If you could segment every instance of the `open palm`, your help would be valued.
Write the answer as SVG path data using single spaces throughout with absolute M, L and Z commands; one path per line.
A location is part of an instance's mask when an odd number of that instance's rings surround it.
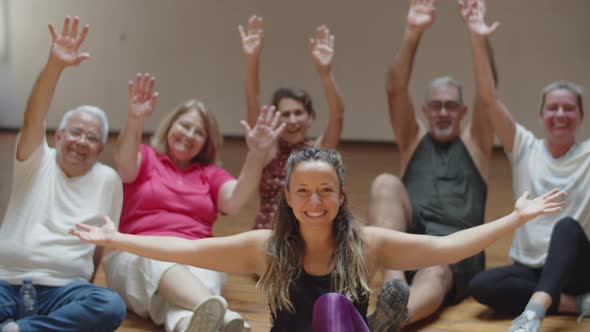
M 286 125 L 285 123 L 279 124 L 280 113 L 275 110 L 274 106 L 269 107 L 267 106 L 263 106 L 254 128 L 250 128 L 246 121 L 242 121 L 240 122 L 245 132 L 245 139 L 249 149 L 263 154 L 269 151 L 276 141 L 284 129 Z
M 247 32 L 242 25 L 238 26 L 242 42 L 242 47 L 243 51 L 246 56 L 259 56 L 263 43 L 262 18 L 258 16 L 254 15 L 249 18 L 247 29 Z
M 474 33 L 478 35 L 487 36 L 491 35 L 496 30 L 499 25 L 499 22 L 494 22 L 490 27 L 485 23 L 485 19 L 486 7 L 485 0 L 458 0 L 461 12 L 461 16 L 468 26 L 470 30 Z
M 407 19 L 409 26 L 420 31 L 424 31 L 430 27 L 434 23 L 435 13 L 434 0 L 412 0 L 410 6 Z
M 566 193 L 556 188 L 540 196 L 533 199 L 529 199 L 530 193 L 527 191 L 519 198 L 515 204 L 515 210 L 524 220 L 529 220 L 543 214 L 549 214 L 557 212 L 565 205 L 565 201 L 561 200 L 566 196 Z
M 316 29 L 316 33 L 315 38 L 310 38 L 310 49 L 314 62 L 319 69 L 329 69 L 331 65 L 334 54 L 334 35 L 330 33 L 330 31 L 324 24 Z
M 138 73 L 136 77 L 135 82 L 131 81 L 128 82 L 128 109 L 129 115 L 138 118 L 143 118 L 149 116 L 153 111 L 153 109 L 157 101 L 158 93 L 154 91 L 155 82 L 155 78 L 149 74 L 142 75 Z
M 72 21 L 69 16 L 64 19 L 64 25 L 61 34 L 59 34 L 55 31 L 55 27 L 51 24 L 49 24 L 49 29 L 53 40 L 50 52 L 49 61 L 63 67 L 73 66 L 77 65 L 89 57 L 89 53 L 79 53 L 79 48 L 85 39 L 89 29 L 89 25 L 85 25 L 79 35 L 78 33 L 79 17 L 74 17 Z
M 82 240 L 87 242 L 96 244 L 101 245 L 108 243 L 113 237 L 117 233 L 117 229 L 114 223 L 108 216 L 104 218 L 105 221 L 104 226 L 100 227 L 82 224 L 76 224 L 76 229 L 72 229 L 68 232 L 71 234 L 77 236 Z

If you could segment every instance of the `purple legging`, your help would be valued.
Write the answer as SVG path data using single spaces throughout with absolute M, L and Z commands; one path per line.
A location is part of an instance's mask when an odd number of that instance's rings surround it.
M 366 322 L 348 298 L 338 293 L 328 293 L 319 297 L 314 304 L 312 325 L 313 331 L 322 332 L 330 331 L 347 332 L 370 332 Z

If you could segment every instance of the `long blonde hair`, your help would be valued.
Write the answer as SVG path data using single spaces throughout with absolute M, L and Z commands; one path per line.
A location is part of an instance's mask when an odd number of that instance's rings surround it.
M 280 310 L 294 311 L 294 307 L 289 294 L 290 287 L 299 276 L 302 270 L 302 262 L 304 251 L 304 240 L 299 231 L 299 224 L 283 193 L 274 220 L 274 229 L 266 244 L 267 268 L 258 283 L 259 290 L 269 301 L 271 311 L 274 315 Z M 333 255 L 333 268 L 331 272 L 332 286 L 333 290 L 346 296 L 354 302 L 359 302 L 367 298 L 371 291 L 367 282 L 367 268 L 364 257 L 362 240 L 360 232 L 360 225 L 349 212 L 346 195 L 333 222 L 332 231 L 336 245 L 336 249 Z M 301 150 L 293 153 L 289 158 L 286 165 L 286 178 L 285 185 L 288 190 L 291 175 L 293 170 L 299 163 L 307 161 L 323 161 L 333 166 L 339 178 L 341 192 L 344 186 L 344 169 L 341 157 L 338 152 L 312 146 L 308 146 Z
M 195 99 L 191 99 L 180 104 L 161 121 L 151 138 L 150 143 L 151 147 L 159 154 L 168 153 L 167 135 L 170 129 L 176 120 L 184 114 L 193 111 L 197 111 L 202 117 L 204 121 L 206 136 L 206 142 L 202 150 L 193 158 L 192 162 L 198 162 L 206 164 L 220 164 L 220 151 L 223 143 L 223 139 L 220 133 L 214 114 L 208 111 L 202 102 Z

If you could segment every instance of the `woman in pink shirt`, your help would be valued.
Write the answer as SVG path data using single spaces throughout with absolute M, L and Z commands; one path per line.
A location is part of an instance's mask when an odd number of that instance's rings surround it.
M 116 166 L 124 184 L 124 201 L 119 230 L 126 234 L 172 236 L 188 239 L 212 237 L 212 227 L 218 212 L 235 216 L 245 204 L 259 183 L 265 157 L 286 125 L 279 125 L 278 113 L 272 108 L 263 107 L 253 129 L 242 120 L 249 152 L 237 180 L 218 165 L 222 140 L 213 114 L 207 111 L 200 101 L 190 100 L 181 104 L 163 119 L 153 136 L 149 146 L 141 144 L 144 121 L 152 112 L 158 96 L 154 89 L 155 79 L 148 74 L 138 74 L 135 82 L 129 81 L 128 120 L 117 141 L 115 155 Z M 150 316 L 157 324 L 164 324 L 167 331 L 242 331 L 245 322 L 240 315 L 227 309 L 227 302 L 219 295 L 225 276 L 219 272 L 149 259 L 127 253 L 115 251 L 106 258 L 104 264 L 108 284 L 122 296 L 131 310 L 144 317 Z

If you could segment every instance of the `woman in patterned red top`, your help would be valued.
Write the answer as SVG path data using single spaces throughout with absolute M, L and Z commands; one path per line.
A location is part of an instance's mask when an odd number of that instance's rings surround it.
M 272 98 L 272 103 L 281 115 L 279 120 L 287 125 L 285 130 L 266 158 L 262 177 L 259 188 L 260 198 L 260 209 L 256 217 L 254 229 L 270 229 L 278 203 L 278 198 L 284 185 L 285 174 L 284 169 L 285 163 L 290 154 L 308 144 L 320 147 L 334 149 L 337 145 L 341 134 L 343 123 L 343 104 L 335 83 L 332 73 L 332 62 L 334 54 L 334 37 L 326 26 L 319 26 L 316 31 L 316 37 L 310 39 L 310 52 L 324 89 L 329 109 L 329 115 L 328 122 L 321 136 L 311 141 L 307 141 L 307 132 L 314 118 L 315 114 L 309 94 L 303 90 L 282 88 L 275 91 Z M 255 123 L 259 113 L 259 62 L 263 41 L 262 18 L 258 16 L 251 16 L 248 22 L 247 30 L 239 26 L 242 42 L 243 51 L 246 58 L 246 93 L 248 109 L 248 122 L 251 126 Z
M 144 121 L 152 112 L 157 96 L 154 90 L 155 79 L 148 74 L 138 74 L 135 82 L 129 82 L 128 121 L 117 142 L 115 157 L 118 171 L 124 183 L 124 201 L 120 227 L 122 233 L 141 235 L 171 236 L 187 239 L 200 239 L 212 236 L 212 227 L 218 213 L 236 215 L 254 191 L 260 179 L 264 158 L 286 125 L 279 125 L 279 114 L 272 108 L 263 108 L 253 128 L 242 121 L 249 150 L 238 180 L 218 165 L 222 140 L 214 117 L 200 101 L 190 100 L 182 103 L 162 121 L 151 140 L 150 146 L 140 144 Z M 117 251 L 108 256 L 104 264 L 108 285 L 119 292 L 131 310 L 144 317 L 149 316 L 158 324 L 165 324 L 166 331 L 227 331 L 242 331 L 245 322 L 240 315 L 227 309 L 227 302 L 219 295 L 226 275 L 214 271 L 143 258 L 136 255 Z

